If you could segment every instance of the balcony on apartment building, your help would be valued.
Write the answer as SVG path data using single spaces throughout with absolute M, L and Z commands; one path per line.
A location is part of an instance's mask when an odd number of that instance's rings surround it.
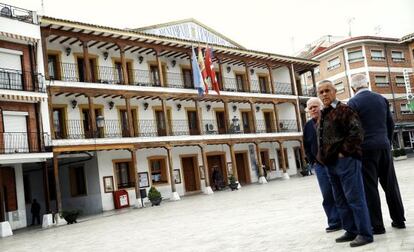
M 163 113 L 156 113 L 156 120 L 141 119 L 132 121 L 133 129 L 129 130 L 128 121 L 126 117 L 121 117 L 121 120 L 108 120 L 101 116 L 97 116 L 95 125 L 91 125 L 91 118 L 87 118 L 80 120 L 66 120 L 58 116 L 54 118 L 54 135 L 55 139 L 75 139 L 98 138 L 146 137 L 175 136 L 204 135 L 231 134 L 254 134 L 285 132 L 298 132 L 297 120 L 278 119 L 278 126 L 270 114 L 265 116 L 263 120 L 259 120 L 253 121 L 252 116 L 250 112 L 242 112 L 240 120 L 236 115 L 226 124 L 223 113 L 216 113 L 217 120 L 205 120 L 201 119 L 201 124 L 198 123 L 196 112 L 188 112 L 188 119 L 184 120 L 164 119 Z
M 45 133 L 33 132 L 0 132 L 0 154 L 12 154 L 33 153 L 46 152 L 46 146 L 50 145 L 50 135 Z
M 46 90 L 42 76 L 40 74 L 29 71 L 25 71 L 14 69 L 0 68 L 0 89 L 10 90 L 23 91 L 42 92 L 46 92 Z
M 89 77 L 92 83 L 119 85 L 127 84 L 137 86 L 158 87 L 162 86 L 161 76 L 158 67 L 154 66 L 150 66 L 148 70 L 127 68 L 125 75 L 120 64 L 116 64 L 115 67 L 101 66 L 97 65 L 95 61 L 91 61 Z M 225 77 L 221 78 L 218 71 L 216 72 L 219 86 L 221 91 L 236 92 L 246 92 L 268 94 L 272 94 L 293 95 L 292 84 L 288 82 L 281 82 L 273 79 L 274 87 L 272 88 L 268 76 L 258 76 L 254 79 L 251 75 L 248 80 L 245 74 L 235 74 L 235 77 Z M 49 71 L 49 79 L 70 82 L 88 82 L 87 73 L 83 61 L 78 59 L 78 63 L 69 63 L 59 62 L 53 57 L 49 59 L 48 71 Z M 171 72 L 167 70 L 163 70 L 163 79 L 164 87 L 186 89 L 194 89 L 194 84 L 191 70 L 183 68 L 181 72 Z M 209 89 L 212 89 L 211 84 L 209 84 Z M 253 68 L 251 72 L 254 73 Z
M 12 19 L 33 24 L 38 24 L 38 20 L 36 14 L 35 16 L 35 12 L 25 9 L 2 3 L 0 3 L 0 17 L 3 17 Z

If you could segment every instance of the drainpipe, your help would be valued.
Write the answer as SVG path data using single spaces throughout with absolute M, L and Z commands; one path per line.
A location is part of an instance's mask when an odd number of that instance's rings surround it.
M 346 54 L 345 53 L 345 49 L 343 46 L 342 49 L 343 55 L 345 67 L 345 72 L 348 86 L 349 98 L 353 97 L 352 96 L 351 85 L 349 75 L 349 69 L 348 58 Z

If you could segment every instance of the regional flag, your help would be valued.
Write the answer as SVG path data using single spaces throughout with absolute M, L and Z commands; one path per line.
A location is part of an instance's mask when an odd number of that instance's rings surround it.
M 212 61 L 212 56 L 213 58 L 212 52 L 212 48 L 207 46 L 206 45 L 205 64 L 207 74 L 210 78 L 212 86 L 212 88 L 218 93 L 216 94 L 220 94 L 219 86 L 218 84 L 216 75 L 213 62 Z
M 205 89 L 205 93 L 208 94 L 208 90 L 207 77 L 208 77 L 204 62 L 204 58 L 202 52 L 201 47 L 198 47 L 198 61 L 199 67 L 202 77 L 202 79 L 204 83 Z
M 192 66 L 192 71 L 194 86 L 198 91 L 198 93 L 200 96 L 204 95 L 205 89 L 203 81 L 203 79 L 196 56 L 194 48 L 192 46 L 192 58 L 191 62 Z

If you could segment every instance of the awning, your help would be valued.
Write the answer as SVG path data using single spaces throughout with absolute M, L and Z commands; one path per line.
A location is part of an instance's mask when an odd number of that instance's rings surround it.
M 38 39 L 34 38 L 21 35 L 18 35 L 6 32 L 0 31 L 0 35 L 6 37 L 14 39 L 21 40 L 29 42 L 38 42 Z
M 44 97 L 35 96 L 21 95 L 2 94 L 1 94 L 0 97 L 4 99 L 16 101 L 34 102 L 37 102 L 46 101 L 46 98 Z

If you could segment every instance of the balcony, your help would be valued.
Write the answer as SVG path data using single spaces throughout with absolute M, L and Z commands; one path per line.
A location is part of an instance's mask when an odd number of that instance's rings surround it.
M 0 154 L 10 154 L 33 153 L 45 152 L 45 146 L 43 146 L 38 142 L 39 138 L 42 138 L 43 142 L 46 146 L 50 145 L 50 136 L 47 134 L 43 134 L 36 132 L 0 132 Z
M 0 68 L 0 89 L 23 91 L 45 92 L 46 91 L 43 79 L 40 74 L 34 73 L 27 71 L 16 70 L 14 69 Z
M 401 57 L 392 57 L 392 61 L 397 62 L 404 62 L 405 60 L 405 58 Z
M 389 82 L 375 82 L 376 86 L 379 87 L 389 87 Z
M 0 16 L 21 21 L 24 22 L 34 24 L 38 24 L 37 16 L 36 16 L 34 12 L 29 10 L 20 8 L 13 6 L 1 3 L 0 4 Z
M 292 86 L 291 83 L 281 82 L 275 82 L 275 90 L 276 94 L 293 94 L 292 90 Z
M 302 94 L 303 96 L 314 97 L 316 96 L 316 91 L 314 87 L 310 87 L 302 86 Z
M 371 56 L 371 59 L 375 61 L 385 61 L 385 57 L 381 56 Z
M 281 133 L 282 132 L 296 132 L 298 131 L 297 124 L 296 120 L 279 120 L 279 125 Z

